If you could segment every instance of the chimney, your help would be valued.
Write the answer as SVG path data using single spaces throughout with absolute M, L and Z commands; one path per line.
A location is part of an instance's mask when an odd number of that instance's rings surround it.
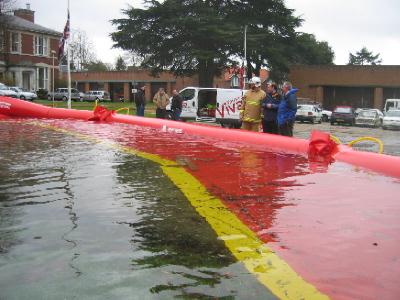
M 21 18 L 31 22 L 34 23 L 34 14 L 35 12 L 30 9 L 30 3 L 27 3 L 26 5 L 26 9 L 18 9 L 14 11 L 14 15 Z

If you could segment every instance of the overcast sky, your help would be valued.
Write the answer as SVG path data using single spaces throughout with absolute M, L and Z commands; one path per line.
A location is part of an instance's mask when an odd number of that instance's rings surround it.
M 309 33 L 314 33 L 318 40 L 323 40 L 328 42 L 335 51 L 335 64 L 347 64 L 349 52 L 355 52 L 364 46 L 376 53 L 380 53 L 384 64 L 400 64 L 400 19 L 398 15 L 400 11 L 400 0 L 285 0 L 288 7 L 295 9 L 295 15 L 300 16 L 304 19 L 303 26 L 298 30 Z M 71 0 L 71 27 L 80 29 L 85 31 L 94 44 L 97 57 L 105 62 L 114 63 L 118 54 L 123 52 L 116 50 L 111 50 L 112 42 L 109 35 L 114 30 L 109 20 L 123 16 L 121 10 L 131 5 L 138 7 L 142 6 L 142 0 Z M 36 11 L 35 15 L 36 23 L 62 32 L 66 19 L 67 0 L 16 0 L 20 7 L 25 7 L 25 3 L 30 2 L 32 10 Z

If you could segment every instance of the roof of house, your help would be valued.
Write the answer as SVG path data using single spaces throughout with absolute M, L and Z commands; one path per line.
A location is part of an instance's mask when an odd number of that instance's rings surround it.
M 31 22 L 19 17 L 11 15 L 0 15 L 0 21 L 8 25 L 11 29 L 15 29 L 23 31 L 34 32 L 39 33 L 46 34 L 59 37 L 63 34 L 61 33 L 56 31 L 42 26 Z

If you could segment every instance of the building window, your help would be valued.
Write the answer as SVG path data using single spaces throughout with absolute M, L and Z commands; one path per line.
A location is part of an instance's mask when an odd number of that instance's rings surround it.
M 48 56 L 48 43 L 49 41 L 47 37 L 43 36 L 35 36 L 35 55 L 44 56 Z
M 231 86 L 232 88 L 236 88 L 239 87 L 239 77 L 237 75 L 233 75 L 231 78 Z
M 20 53 L 21 45 L 21 37 L 19 33 L 13 32 L 11 34 L 11 52 L 14 53 Z
M 48 89 L 48 81 L 49 83 L 48 74 L 48 68 L 38 68 L 37 71 L 37 89 Z

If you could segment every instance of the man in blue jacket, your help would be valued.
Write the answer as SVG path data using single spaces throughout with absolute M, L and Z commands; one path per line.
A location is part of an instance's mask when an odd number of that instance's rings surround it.
M 268 84 L 267 89 L 267 95 L 262 104 L 263 110 L 263 120 L 262 124 L 264 133 L 278 134 L 278 127 L 277 118 L 278 108 L 280 103 L 281 97 L 278 91 L 277 84 L 273 82 Z
M 278 119 L 279 133 L 284 136 L 293 137 L 293 127 L 297 110 L 297 101 L 296 92 L 299 90 L 294 88 L 290 82 L 285 82 L 282 88 L 282 92 L 283 96 L 278 108 Z

